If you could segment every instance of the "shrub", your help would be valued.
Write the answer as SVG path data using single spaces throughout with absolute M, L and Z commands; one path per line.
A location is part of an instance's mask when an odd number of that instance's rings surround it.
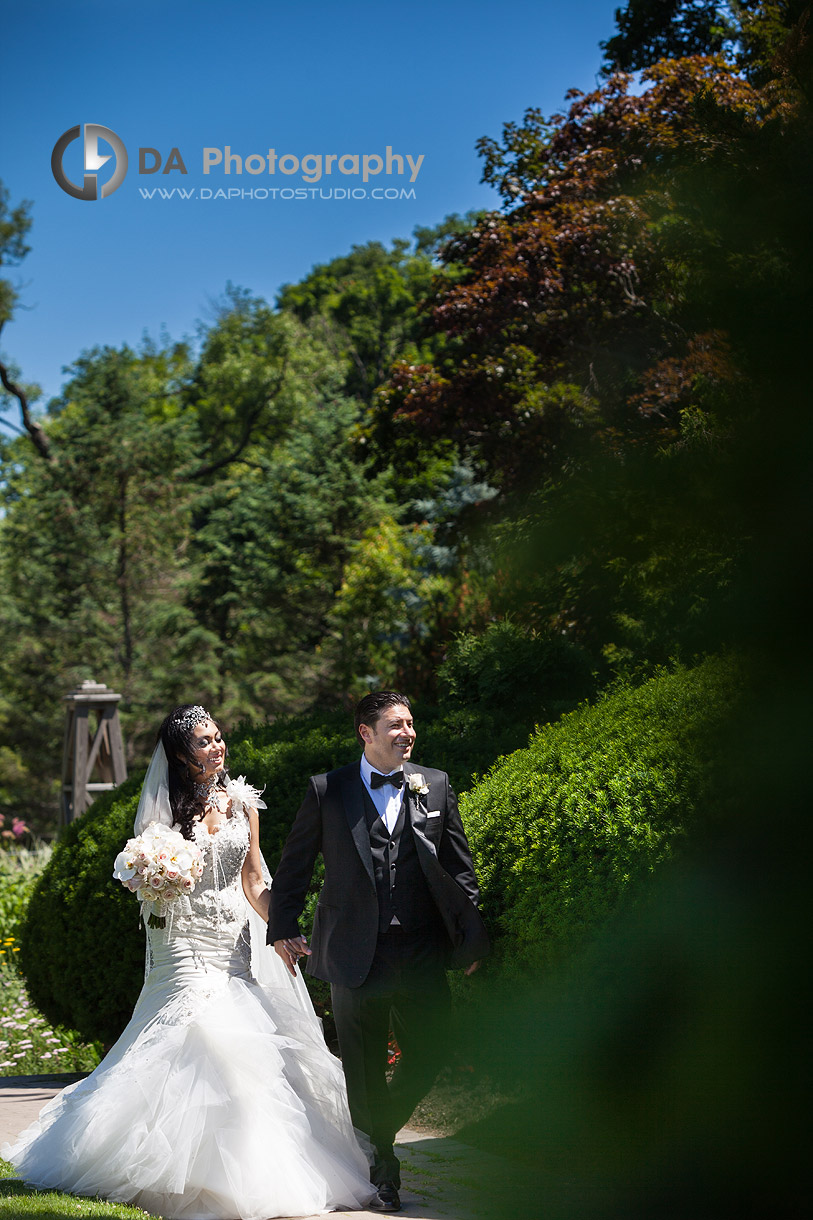
M 0 851 L 0 939 L 16 937 L 19 925 L 25 912 L 35 881 L 44 868 L 51 854 L 50 846 L 42 844 L 32 848 L 13 848 Z
M 419 707 L 415 714 L 419 732 L 415 759 L 447 771 L 456 792 L 463 792 L 501 756 L 526 745 L 535 727 L 555 720 L 594 693 L 595 683 L 587 653 L 579 646 L 558 637 L 537 635 L 523 630 L 508 620 L 491 624 L 482 635 L 460 634 L 453 642 L 439 671 L 440 709 Z
M 102 794 L 84 815 L 67 827 L 41 877 L 36 882 L 20 932 L 20 963 L 32 1002 L 53 1025 L 76 1029 L 86 1040 L 112 1043 L 128 1021 L 143 980 L 144 946 L 137 903 L 112 876 L 113 860 L 132 831 L 142 777 L 134 775 L 113 792 Z
M 621 687 L 592 706 L 585 705 L 535 735 L 528 747 L 502 759 L 460 803 L 482 887 L 484 911 L 497 938 L 500 957 L 514 969 L 536 972 L 575 950 L 639 882 L 671 855 L 701 814 L 712 775 L 713 742 L 737 694 L 737 674 L 732 663 L 715 658 L 694 669 L 662 674 L 637 688 Z
M 293 820 L 304 796 L 308 779 L 312 775 L 341 766 L 360 756 L 360 748 L 356 740 L 351 719 L 347 713 L 337 712 L 331 714 L 282 718 L 269 725 L 255 726 L 243 723 L 228 738 L 229 751 L 228 766 L 233 777 L 244 773 L 251 783 L 263 790 L 263 798 L 268 807 L 260 819 L 262 848 L 272 873 L 276 867 Z
M 453 642 L 438 673 L 440 700 L 443 707 L 474 708 L 494 719 L 507 717 L 513 722 L 530 720 L 530 725 L 548 723 L 594 694 L 595 686 L 589 655 L 578 645 L 559 636 L 539 634 L 524 630 L 507 619 L 489 625 L 483 634 L 461 634 Z

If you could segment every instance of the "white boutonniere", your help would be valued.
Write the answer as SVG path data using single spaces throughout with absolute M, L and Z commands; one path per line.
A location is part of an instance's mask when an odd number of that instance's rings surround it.
M 406 776 L 407 783 L 410 791 L 422 795 L 427 795 L 429 791 L 429 787 L 426 783 L 423 775 L 419 773 L 412 773 Z

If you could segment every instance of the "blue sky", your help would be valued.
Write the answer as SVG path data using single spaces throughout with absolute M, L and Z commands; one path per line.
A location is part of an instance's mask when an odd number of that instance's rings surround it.
M 10 274 L 21 287 L 23 308 L 2 332 L 2 353 L 49 397 L 60 392 L 64 367 L 94 345 L 138 345 L 143 335 L 189 337 L 229 280 L 271 300 L 282 283 L 299 280 L 312 267 L 367 241 L 409 237 L 416 225 L 434 225 L 447 214 L 498 205 L 496 194 L 482 185 L 475 143 L 481 135 L 499 137 L 504 121 L 520 119 L 529 105 L 551 114 L 561 109 L 567 88 L 593 89 L 601 61 L 599 41 L 612 35 L 617 0 L 518 0 L 505 4 L 465 0 L 406 3 L 280 3 L 265 0 L 4 0 L 3 15 L 4 60 L 0 112 L 0 176 L 15 203 L 33 201 L 32 253 Z M 77 200 L 58 187 L 50 167 L 56 139 L 75 125 L 98 124 L 113 130 L 127 150 L 129 165 L 123 184 L 103 200 Z M 166 159 L 175 147 L 187 172 L 139 173 L 139 149 L 150 147 Z M 84 167 L 81 138 L 67 147 L 62 165 L 68 178 L 81 185 Z M 385 174 L 387 150 L 422 159 L 419 170 Z M 379 175 L 354 175 L 344 154 L 383 160 Z M 236 157 L 228 177 L 217 163 L 204 175 L 204 148 L 224 158 L 226 145 Z M 312 158 L 309 183 L 295 160 L 322 155 L 320 180 Z M 375 198 L 372 191 L 404 189 L 407 197 Z M 100 184 L 110 179 L 113 159 L 98 171 Z M 156 188 L 176 192 L 171 198 L 143 196 Z M 217 191 L 241 191 L 241 196 L 223 199 Z

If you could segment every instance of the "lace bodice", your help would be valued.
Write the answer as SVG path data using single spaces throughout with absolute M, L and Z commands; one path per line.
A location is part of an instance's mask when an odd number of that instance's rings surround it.
M 149 928 L 151 942 L 174 936 L 215 938 L 225 948 L 242 948 L 246 943 L 247 906 L 242 886 L 242 869 L 250 843 L 249 808 L 261 804 L 258 792 L 240 780 L 229 780 L 226 789 L 231 801 L 230 815 L 213 834 L 200 821 L 193 825 L 193 839 L 203 854 L 204 870 L 193 892 L 178 899 L 167 913 L 165 929 Z
M 246 921 L 246 911 L 241 874 L 249 844 L 249 822 L 244 810 L 232 807 L 231 815 L 215 833 L 210 833 L 202 823 L 196 823 L 193 830 L 194 840 L 204 855 L 204 872 L 193 892 L 179 899 L 173 922 L 177 933 L 191 932 L 200 927 L 217 931 L 220 936 L 234 944 Z

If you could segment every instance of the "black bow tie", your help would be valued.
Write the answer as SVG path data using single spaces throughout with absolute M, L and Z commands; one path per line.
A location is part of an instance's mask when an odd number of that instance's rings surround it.
M 374 789 L 379 788 L 387 784 L 393 784 L 397 789 L 403 785 L 404 775 L 402 771 L 397 771 L 390 775 L 384 775 L 372 770 L 371 775 L 371 787 Z

